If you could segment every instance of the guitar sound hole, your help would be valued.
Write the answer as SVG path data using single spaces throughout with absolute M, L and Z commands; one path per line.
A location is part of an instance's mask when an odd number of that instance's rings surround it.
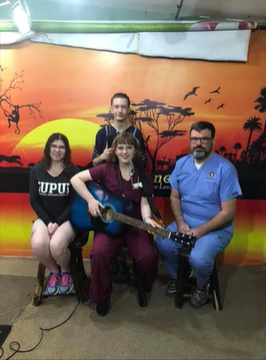
M 103 210 L 102 213 L 102 217 L 107 221 L 113 220 L 112 219 L 113 210 L 110 207 L 106 206 Z
M 103 221 L 100 217 L 91 217 L 91 224 L 96 228 L 104 228 L 109 225 L 108 224 L 108 223 Z

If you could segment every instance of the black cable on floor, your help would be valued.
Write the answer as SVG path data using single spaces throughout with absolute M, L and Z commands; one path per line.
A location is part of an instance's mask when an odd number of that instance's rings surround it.
M 80 302 L 79 301 L 71 313 L 66 320 L 65 320 L 61 323 L 53 327 L 49 328 L 39 328 L 41 331 L 41 336 L 39 342 L 33 347 L 27 350 L 20 350 L 21 346 L 19 342 L 15 341 L 13 341 L 9 344 L 9 348 L 14 351 L 6 360 L 8 360 L 12 358 L 16 353 L 26 353 L 30 352 L 34 350 L 39 346 L 43 339 L 44 332 L 46 331 L 50 331 L 55 329 L 66 323 L 72 316 L 77 308 L 80 304 Z M 1 352 L 0 355 L 0 359 L 3 357 L 4 353 L 4 352 L 3 348 L 0 348 Z M 14 347 L 15 345 L 15 349 Z

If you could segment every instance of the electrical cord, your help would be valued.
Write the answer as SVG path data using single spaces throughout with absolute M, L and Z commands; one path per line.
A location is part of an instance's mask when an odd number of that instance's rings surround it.
M 78 302 L 75 307 L 72 311 L 68 318 L 66 319 L 62 322 L 61 323 L 50 328 L 45 328 L 39 327 L 39 328 L 41 331 L 41 335 L 40 339 L 36 345 L 29 349 L 25 350 L 21 350 L 20 351 L 21 347 L 20 343 L 16 341 L 12 341 L 9 345 L 9 347 L 13 352 L 8 358 L 4 359 L 7 360 L 11 359 L 16 353 L 26 353 L 30 352 L 34 350 L 39 346 L 43 339 L 44 332 L 46 331 L 50 331 L 55 329 L 66 323 L 72 316 L 80 304 L 80 302 Z M 0 348 L 0 359 L 3 357 L 4 353 L 4 352 L 3 348 Z

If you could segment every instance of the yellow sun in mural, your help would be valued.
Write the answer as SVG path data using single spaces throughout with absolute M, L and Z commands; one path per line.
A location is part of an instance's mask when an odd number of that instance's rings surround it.
M 95 137 L 100 127 L 92 122 L 78 119 L 74 119 L 62 119 L 51 121 L 41 125 L 29 133 L 17 144 L 12 153 L 14 155 L 19 155 L 25 167 L 26 167 L 39 161 L 42 155 L 45 144 L 50 135 L 58 132 L 63 134 L 68 138 L 72 152 L 72 160 L 74 164 L 85 165 L 90 162 L 95 142 Z

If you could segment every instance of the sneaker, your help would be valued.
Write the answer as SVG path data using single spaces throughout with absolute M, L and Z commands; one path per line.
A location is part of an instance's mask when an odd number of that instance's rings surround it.
M 49 296 L 53 296 L 58 294 L 59 288 L 60 278 L 60 274 L 58 273 L 53 273 L 51 272 L 48 279 L 46 287 L 46 294 Z
M 165 293 L 166 296 L 173 296 L 176 292 L 176 281 L 175 279 L 171 279 L 171 280 L 168 285 Z
M 195 288 L 191 296 L 190 305 L 194 308 L 199 308 L 205 304 L 208 299 L 209 295 L 210 284 L 209 280 L 206 285 L 205 285 L 201 288 L 195 287 Z
M 69 272 L 62 272 L 61 275 L 61 281 L 59 289 L 59 293 L 62 295 L 66 295 L 70 293 L 73 289 L 73 281 L 72 277 L 71 277 Z

